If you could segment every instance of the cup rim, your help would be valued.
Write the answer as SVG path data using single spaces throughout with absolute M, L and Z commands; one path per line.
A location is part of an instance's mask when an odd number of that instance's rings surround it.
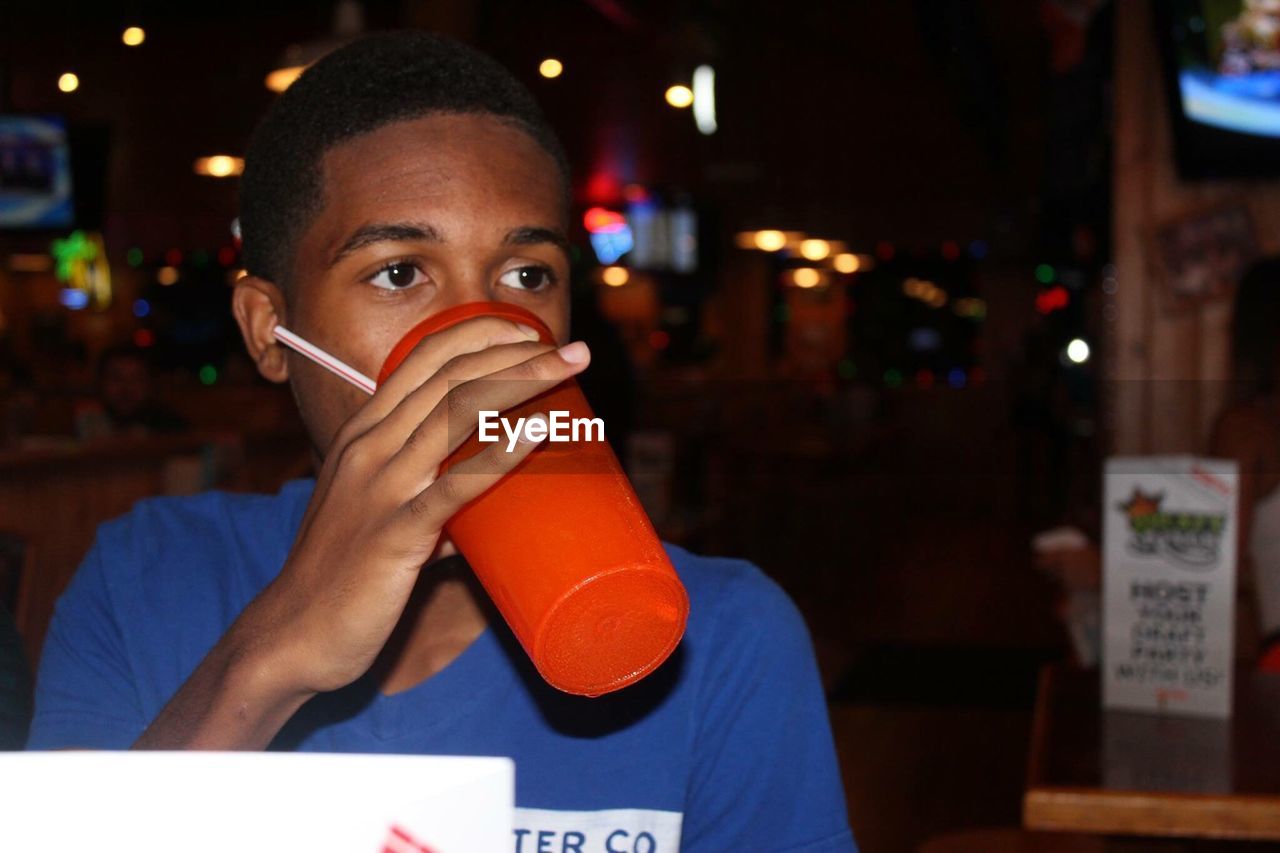
M 377 384 L 381 385 L 402 362 L 423 337 L 450 327 L 464 320 L 478 316 L 495 316 L 530 325 L 539 331 L 544 343 L 554 343 L 554 337 L 544 321 L 531 311 L 518 305 L 495 301 L 475 301 L 452 306 L 429 316 L 411 328 L 394 346 L 384 361 L 376 379 Z

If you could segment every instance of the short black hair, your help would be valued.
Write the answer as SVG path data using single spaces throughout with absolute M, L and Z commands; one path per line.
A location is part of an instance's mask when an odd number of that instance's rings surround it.
M 313 64 L 276 100 L 256 128 L 248 146 L 240 188 L 240 224 L 243 263 L 248 272 L 287 287 L 298 239 L 324 200 L 319 163 L 327 150 L 339 143 L 398 121 L 420 118 L 434 113 L 487 114 L 509 121 L 526 133 L 552 156 L 560 172 L 562 196 L 567 205 L 569 190 L 569 168 L 563 148 L 528 89 L 496 60 L 456 40 L 431 33 L 406 30 L 367 35 L 335 51 Z

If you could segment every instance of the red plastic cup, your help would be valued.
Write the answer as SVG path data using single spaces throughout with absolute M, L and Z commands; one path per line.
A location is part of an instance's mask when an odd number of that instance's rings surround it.
M 444 529 L 468 562 L 544 680 L 564 692 L 595 697 L 641 680 L 660 666 L 677 646 L 686 628 L 689 598 L 619 462 L 606 440 L 561 443 L 545 441 L 494 486 L 459 510 Z M 518 306 L 496 302 L 476 302 L 454 306 L 429 317 L 409 331 L 390 352 L 376 380 L 381 385 L 423 337 L 475 316 L 499 316 L 537 329 L 543 342 L 555 344 L 554 335 L 536 315 Z M 539 412 L 565 411 L 570 419 L 595 417 L 576 380 L 572 378 L 500 414 L 512 420 Z M 476 424 L 468 424 L 471 436 L 443 462 L 440 473 L 489 446 L 480 442 Z

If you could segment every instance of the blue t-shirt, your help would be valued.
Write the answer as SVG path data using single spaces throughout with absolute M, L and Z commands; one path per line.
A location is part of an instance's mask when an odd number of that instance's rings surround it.
M 566 695 L 544 683 L 504 624 L 491 625 L 446 668 L 406 691 L 385 697 L 369 677 L 309 701 L 282 730 L 271 748 L 339 752 L 509 756 L 515 761 L 517 818 L 513 848 L 519 853 L 613 851 L 854 851 L 824 696 L 805 623 L 786 593 L 749 561 L 703 557 L 663 543 L 692 601 L 685 638 L 661 669 L 631 687 L 595 699 Z M 315 480 L 291 480 L 276 496 L 210 492 L 191 497 L 145 499 L 124 517 L 105 523 L 56 609 L 44 646 L 28 748 L 129 748 L 246 606 L 277 575 L 289 552 Z

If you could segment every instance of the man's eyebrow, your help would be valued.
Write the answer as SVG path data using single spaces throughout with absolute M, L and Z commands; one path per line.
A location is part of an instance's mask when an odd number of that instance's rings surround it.
M 519 245 L 531 245 L 545 243 L 549 243 L 559 248 L 568 256 L 570 248 L 569 241 L 565 233 L 559 229 L 535 226 L 525 226 L 508 231 L 503 240 L 503 244 L 508 246 Z
M 430 225 L 418 223 L 405 222 L 403 223 L 373 223 L 362 226 L 352 233 L 333 254 L 330 265 L 335 265 L 346 256 L 355 251 L 378 242 L 420 240 L 432 242 L 441 242 L 442 238 L 437 230 Z

